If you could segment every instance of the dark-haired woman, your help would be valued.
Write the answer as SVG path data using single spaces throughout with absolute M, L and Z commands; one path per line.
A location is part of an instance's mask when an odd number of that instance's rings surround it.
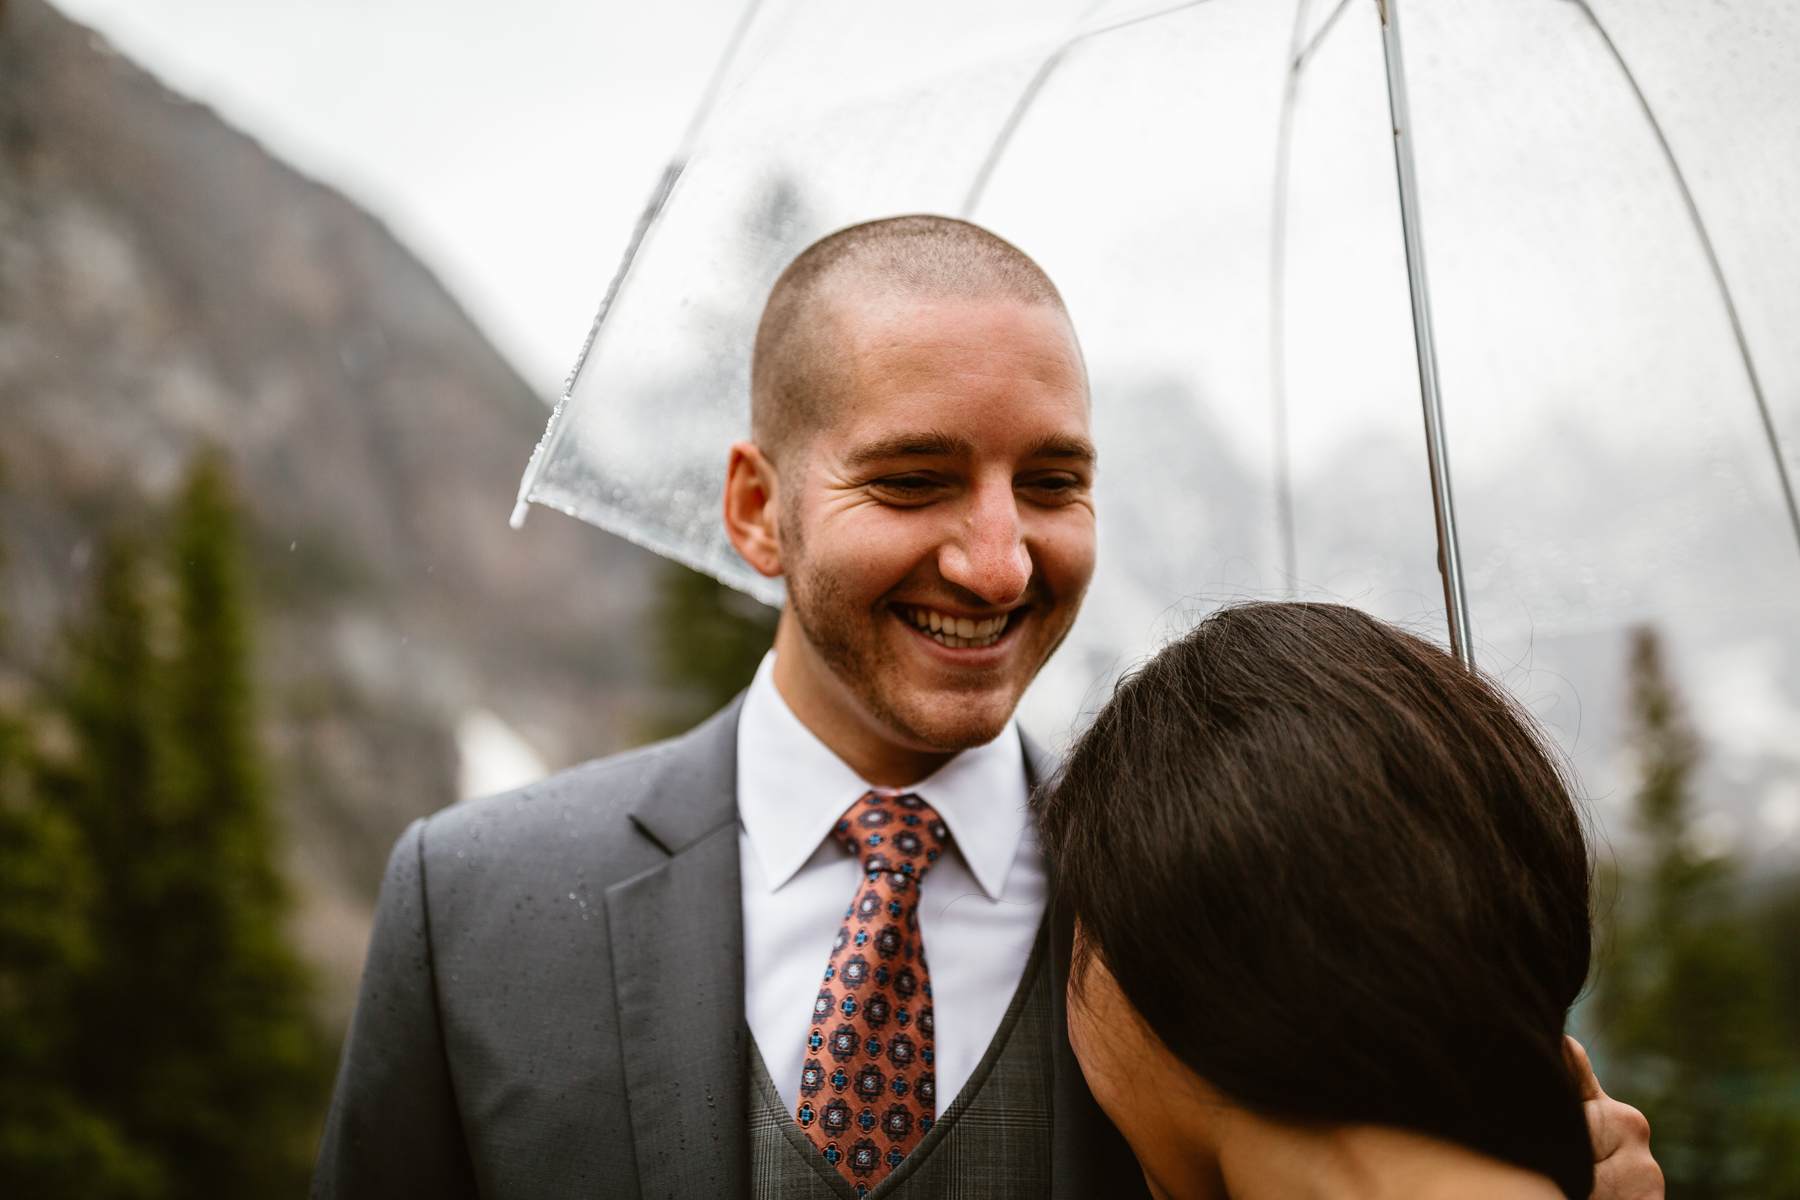
M 1071 1040 L 1094 1095 L 1128 1139 L 1155 1195 L 1180 1198 L 1431 1197 L 1588 1197 L 1594 1179 L 1593 1150 L 1563 1046 L 1564 1019 L 1589 969 L 1589 849 L 1566 782 L 1529 721 L 1501 691 L 1433 645 L 1343 606 L 1281 603 L 1223 609 L 1123 682 L 1073 752 L 1055 788 L 1040 800 L 1041 827 L 1078 929 L 1067 1016 Z

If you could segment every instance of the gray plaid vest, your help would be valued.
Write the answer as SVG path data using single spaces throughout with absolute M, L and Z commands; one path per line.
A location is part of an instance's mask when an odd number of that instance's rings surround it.
M 1051 971 L 1046 968 L 1046 939 L 1041 933 L 1019 986 L 985 1055 L 960 1093 L 922 1141 L 867 1200 L 909 1197 L 943 1200 L 1043 1200 L 1050 1196 L 1052 1051 Z M 747 1108 L 749 1116 L 751 1196 L 758 1200 L 856 1200 L 851 1186 L 819 1156 L 784 1105 L 763 1064 L 762 1054 L 751 1044 Z

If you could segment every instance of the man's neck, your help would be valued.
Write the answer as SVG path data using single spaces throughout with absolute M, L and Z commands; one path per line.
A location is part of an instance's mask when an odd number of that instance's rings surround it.
M 898 744 L 869 718 L 855 697 L 840 694 L 840 686 L 822 685 L 818 681 L 828 673 L 806 670 L 803 657 L 812 654 L 810 647 L 796 644 L 803 640 L 790 634 L 786 621 L 777 631 L 773 680 L 779 695 L 796 718 L 863 780 L 878 787 L 905 788 L 927 778 L 956 755 L 952 752 L 925 750 Z

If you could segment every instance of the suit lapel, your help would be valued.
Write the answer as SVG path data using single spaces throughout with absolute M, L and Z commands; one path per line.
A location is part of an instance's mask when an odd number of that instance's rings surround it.
M 748 1188 L 747 1042 L 744 1023 L 743 941 L 736 805 L 736 730 L 741 698 L 666 750 L 651 767 L 631 820 L 669 856 L 664 862 L 607 890 L 606 903 L 631 1129 L 643 1197 L 739 1196 Z M 1067 1041 L 1065 998 L 1073 924 L 1053 908 L 1050 917 L 1053 1030 L 1053 1198 L 1079 1200 L 1102 1193 L 1124 1199 L 1144 1195 L 1140 1170 L 1123 1140 L 1091 1098 Z M 1034 789 L 1051 777 L 1055 761 L 1028 738 L 1023 740 L 1029 780 Z
M 736 806 L 736 731 L 739 700 L 662 753 L 631 817 L 639 829 L 669 855 L 665 862 L 606 890 L 606 907 L 632 1136 L 643 1197 L 734 1196 L 744 1193 L 747 1177 L 746 1052 L 743 981 L 743 942 Z
M 1080 1200 L 1097 1195 L 1129 1200 L 1147 1195 L 1140 1168 L 1125 1141 L 1092 1097 L 1067 1038 L 1066 996 L 1073 941 L 1073 918 L 1056 904 L 1054 868 L 1051 863 L 1051 906 L 1047 916 L 1051 978 L 1052 1046 L 1052 1200 Z M 1057 761 L 1033 739 L 1022 736 L 1032 796 L 1054 778 Z

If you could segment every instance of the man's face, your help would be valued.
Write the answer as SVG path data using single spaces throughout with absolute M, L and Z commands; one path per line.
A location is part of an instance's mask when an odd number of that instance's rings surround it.
M 849 715 L 890 744 L 921 751 L 949 752 L 988 742 L 999 734 L 1031 680 L 1067 633 L 1091 576 L 1095 559 L 1094 469 L 1085 374 L 1066 316 L 1052 308 L 1009 301 L 911 300 L 859 306 L 838 318 L 848 359 L 824 424 L 782 469 L 781 539 L 790 615 L 805 635 L 797 670 L 817 676 L 806 685 L 857 710 Z

